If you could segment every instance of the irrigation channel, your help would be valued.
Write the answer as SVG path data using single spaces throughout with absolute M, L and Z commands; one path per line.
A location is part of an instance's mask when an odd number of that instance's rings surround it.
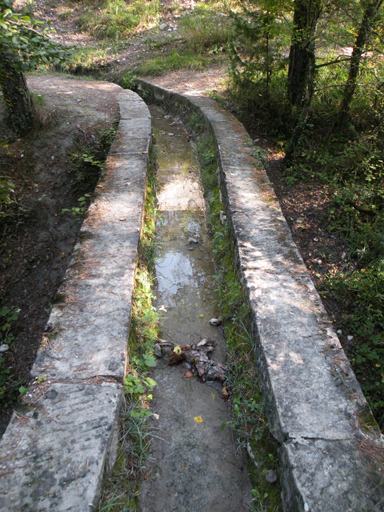
M 162 346 L 163 357 L 159 358 L 152 376 L 157 383 L 151 408 L 157 431 L 150 449 L 150 462 L 142 488 L 139 508 L 141 512 L 206 512 L 238 512 L 251 510 L 251 486 L 243 458 L 236 448 L 230 429 L 221 426 L 230 419 L 227 403 L 222 398 L 222 382 L 210 380 L 203 382 L 195 376 L 189 377 L 192 368 L 186 361 L 168 367 L 169 355 L 174 346 L 198 344 L 205 339 L 215 340 L 214 349 L 210 356 L 215 362 L 224 364 L 226 351 L 222 327 L 210 325 L 210 319 L 220 316 L 215 307 L 215 290 L 213 253 L 205 219 L 205 206 L 197 156 L 187 134 L 180 124 L 157 107 L 152 107 L 153 130 L 157 145 L 157 193 L 159 214 L 156 229 L 156 240 L 159 248 L 156 260 L 157 301 L 156 306 L 160 312 L 162 338 L 171 344 Z

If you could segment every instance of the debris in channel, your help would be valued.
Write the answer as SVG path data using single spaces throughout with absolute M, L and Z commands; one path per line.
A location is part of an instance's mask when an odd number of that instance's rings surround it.
M 225 366 L 220 363 L 214 361 L 209 358 L 209 354 L 214 351 L 214 340 L 210 340 L 209 338 L 205 338 L 197 344 L 190 345 L 176 346 L 170 355 L 168 366 L 176 365 L 184 361 L 185 361 L 190 365 L 190 369 L 187 373 L 186 378 L 191 376 L 190 372 L 195 373 L 200 377 L 203 382 L 210 380 L 217 380 L 221 382 L 225 382 Z

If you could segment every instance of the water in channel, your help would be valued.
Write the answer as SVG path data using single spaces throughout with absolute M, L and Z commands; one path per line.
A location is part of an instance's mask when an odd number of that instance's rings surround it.
M 141 512 L 242 512 L 251 510 L 251 487 L 244 462 L 236 447 L 229 427 L 222 429 L 222 424 L 230 420 L 227 404 L 221 397 L 222 387 L 220 383 L 209 382 L 203 383 L 195 377 L 186 378 L 187 365 L 167 366 L 169 357 L 159 358 L 152 376 L 157 382 L 151 407 L 155 432 L 150 451 L 150 462 L 143 482 L 139 508 Z M 156 260 L 157 300 L 156 306 L 161 313 L 161 326 L 162 338 L 177 345 L 195 344 L 207 336 L 216 341 L 212 359 L 225 363 L 225 345 L 222 328 L 211 326 L 209 320 L 219 314 L 214 305 L 215 289 L 213 255 L 205 221 L 205 206 L 196 155 L 186 133 L 180 124 L 158 108 L 154 106 L 151 110 L 157 149 L 158 170 L 157 177 L 157 192 L 159 215 L 156 230 L 156 236 L 159 247 Z

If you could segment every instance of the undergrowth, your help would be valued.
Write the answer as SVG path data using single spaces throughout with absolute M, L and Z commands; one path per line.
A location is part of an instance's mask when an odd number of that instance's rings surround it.
M 137 500 L 140 493 L 140 481 L 144 470 L 151 438 L 153 434 L 147 422 L 148 418 L 151 414 L 149 410 L 149 403 L 152 398 L 151 392 L 156 383 L 149 375 L 149 369 L 156 365 L 153 348 L 158 336 L 159 315 L 151 305 L 154 298 L 152 293 L 155 250 L 154 242 L 156 205 L 155 188 L 155 157 L 153 146 L 150 153 L 150 163 L 146 195 L 144 223 L 139 248 L 139 262 L 136 274 L 135 287 L 133 296 L 130 334 L 128 346 L 128 365 L 124 384 L 125 398 L 121 416 L 120 436 L 116 463 L 104 487 L 99 512 L 119 512 L 136 510 Z
M 22 386 L 22 382 L 17 380 L 12 374 L 11 369 L 11 350 L 14 337 L 13 331 L 17 322 L 19 317 L 20 309 L 16 308 L 11 309 L 5 305 L 0 310 L 0 407 L 6 406 L 12 404 L 20 395 L 24 393 L 25 388 Z
M 72 193 L 68 194 L 67 202 L 73 205 L 69 208 L 63 208 L 61 212 L 66 215 L 72 215 L 79 219 L 79 225 L 83 219 L 102 169 L 111 144 L 116 133 L 117 123 L 107 129 L 93 129 L 87 133 L 79 130 L 74 143 L 75 152 L 68 153 L 67 162 L 68 167 L 73 171 L 67 174 L 72 183 Z M 20 173 L 15 164 L 20 159 L 10 149 L 10 144 L 2 142 L 0 146 L 0 152 L 4 162 L 7 175 L 0 178 L 0 224 L 2 231 L 2 242 L 0 246 L 2 269 L 12 269 L 14 264 L 12 252 L 9 248 L 13 235 L 21 227 L 23 222 L 31 221 L 33 209 L 25 198 L 25 188 L 32 188 L 31 184 L 20 180 Z M 5 408 L 15 402 L 26 392 L 25 378 L 16 377 L 15 364 L 15 355 L 13 351 L 13 343 L 20 329 L 19 318 L 23 303 L 19 307 L 12 307 L 7 292 L 7 284 L 3 284 L 0 300 L 0 408 Z M 8 175 L 11 171 L 15 174 L 14 179 L 16 186 Z M 16 283 L 16 275 L 12 277 L 11 284 Z M 43 202 L 45 195 L 38 199 Z M 26 178 L 23 171 L 23 180 Z
M 201 54 L 197 54 L 192 51 L 187 49 L 182 51 L 178 50 L 174 50 L 171 54 L 146 60 L 144 63 L 135 69 L 136 74 L 148 76 L 159 76 L 169 71 L 173 71 L 181 69 L 190 69 L 195 71 L 199 71 L 211 64 L 210 59 L 206 56 Z
M 118 122 L 115 122 L 110 128 L 90 133 L 83 132 L 79 132 L 76 137 L 74 143 L 75 152 L 71 152 L 68 156 L 68 160 L 72 170 L 73 179 L 72 186 L 78 202 L 70 208 L 61 209 L 63 214 L 71 214 L 79 219 L 79 222 L 81 222 L 91 201 L 93 192 L 103 170 L 105 161 L 117 130 Z
M 182 69 L 201 70 L 209 66 L 216 65 L 225 61 L 227 52 L 227 43 L 230 36 L 231 24 L 228 14 L 228 7 L 236 8 L 237 1 L 226 2 L 218 1 L 195 2 L 193 11 L 176 2 L 172 5 L 148 1 L 141 2 L 137 1 L 127 3 L 123 0 L 98 0 L 97 8 L 87 9 L 89 0 L 80 0 L 71 12 L 65 11 L 60 16 L 70 17 L 83 32 L 87 32 L 98 40 L 85 47 L 80 46 L 72 48 L 72 58 L 64 66 L 67 71 L 77 74 L 97 74 L 104 77 L 106 72 L 115 76 L 113 70 L 117 63 L 125 61 L 125 51 L 132 43 L 132 36 L 138 43 L 139 59 L 129 67 L 128 71 L 138 74 L 155 76 L 170 71 Z M 172 27 L 168 30 L 158 30 L 162 24 Z M 169 15 L 173 11 L 176 15 L 170 22 Z

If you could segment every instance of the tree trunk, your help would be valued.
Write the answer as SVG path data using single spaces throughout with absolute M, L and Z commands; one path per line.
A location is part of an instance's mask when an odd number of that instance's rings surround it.
M 318 19 L 321 13 L 322 0 L 295 0 L 294 17 L 294 27 L 293 31 L 289 57 L 288 86 L 288 96 L 292 107 L 297 107 L 294 117 L 294 126 L 291 137 L 286 148 L 286 154 L 284 160 L 285 166 L 290 166 L 294 158 L 297 146 L 304 132 L 308 119 L 314 89 L 315 69 L 315 33 Z
M 295 0 L 294 7 L 294 18 L 293 22 L 294 26 L 293 31 L 289 57 L 288 84 L 288 97 L 291 105 L 301 107 L 305 101 L 305 97 L 307 90 L 310 73 L 311 62 L 314 58 L 314 54 L 315 48 L 314 39 L 317 22 L 321 12 L 322 0 Z
M 342 123 L 348 115 L 350 104 L 356 88 L 357 79 L 362 55 L 368 41 L 369 34 L 377 18 L 378 11 L 384 0 L 368 0 L 365 4 L 365 9 L 363 17 L 354 46 L 351 58 L 348 79 L 344 91 L 344 95 L 340 110 L 339 117 Z
M 31 130 L 33 126 L 33 106 L 32 101 L 25 79 L 23 72 L 16 66 L 14 56 L 9 48 L 4 47 L 0 61 L 0 83 L 4 97 L 6 107 L 7 117 L 13 131 L 19 136 L 23 136 Z
M 309 61 L 308 76 L 308 85 L 306 94 L 301 106 L 291 137 L 287 145 L 284 159 L 284 163 L 288 168 L 293 162 L 297 146 L 303 134 L 306 127 L 309 115 L 311 103 L 314 91 L 315 58 L 313 53 L 313 58 Z

